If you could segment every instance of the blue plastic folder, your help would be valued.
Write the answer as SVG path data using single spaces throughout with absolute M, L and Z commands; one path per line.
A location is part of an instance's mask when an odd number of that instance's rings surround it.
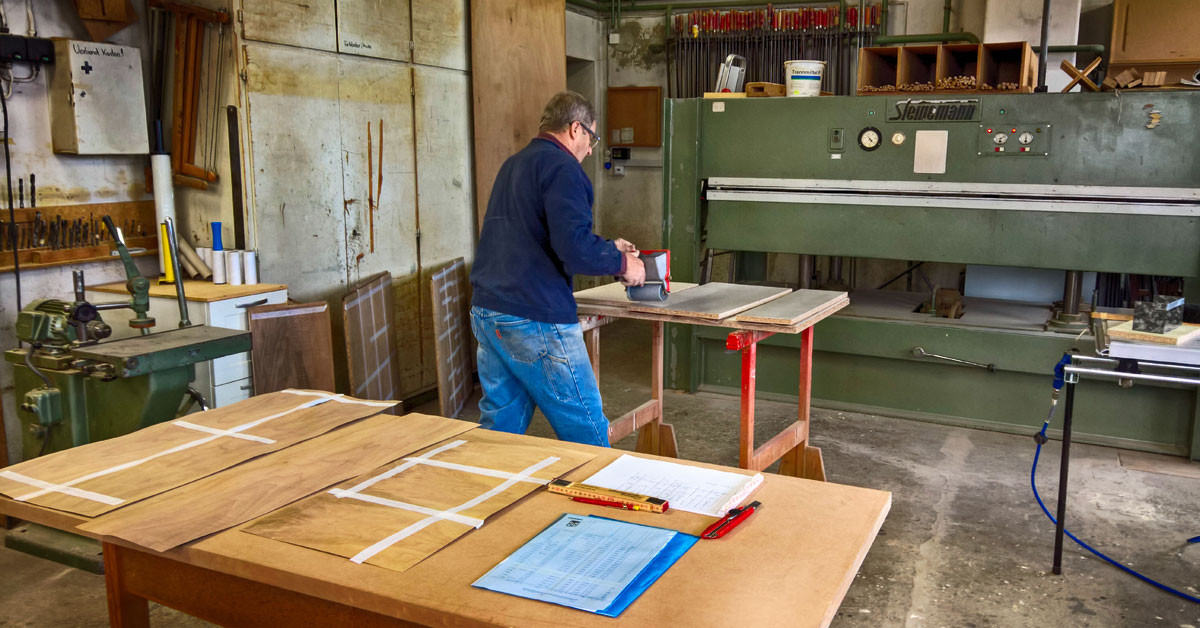
M 630 523 L 602 517 L 565 514 L 474 583 L 475 587 L 579 609 L 616 618 L 690 548 L 698 537 L 667 529 Z

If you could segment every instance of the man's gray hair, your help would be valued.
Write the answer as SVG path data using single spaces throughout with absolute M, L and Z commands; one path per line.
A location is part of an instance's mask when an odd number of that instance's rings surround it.
M 554 95 L 545 106 L 540 121 L 539 132 L 562 132 L 573 122 L 578 121 L 590 128 L 596 120 L 596 114 L 593 105 L 581 94 L 571 91 L 563 91 Z

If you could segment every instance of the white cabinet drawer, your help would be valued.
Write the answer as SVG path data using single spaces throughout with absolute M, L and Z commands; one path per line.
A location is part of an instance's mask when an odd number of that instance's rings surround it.
M 278 291 L 223 300 L 209 303 L 208 324 L 212 326 L 240 330 L 248 330 L 248 320 L 247 311 L 251 306 L 286 303 L 287 295 L 286 289 Z
M 212 382 L 215 386 L 251 377 L 251 352 L 245 352 L 225 356 L 212 360 Z
M 212 407 L 216 408 L 225 406 L 250 398 L 253 392 L 252 380 L 248 378 L 247 379 L 226 383 L 214 387 L 213 392 Z

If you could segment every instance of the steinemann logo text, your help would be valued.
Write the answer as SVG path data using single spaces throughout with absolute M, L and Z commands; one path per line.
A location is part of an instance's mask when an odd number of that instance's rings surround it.
M 975 99 L 935 100 L 924 100 L 904 99 L 892 103 L 893 109 L 886 121 L 893 122 L 954 121 L 978 121 L 979 100 Z

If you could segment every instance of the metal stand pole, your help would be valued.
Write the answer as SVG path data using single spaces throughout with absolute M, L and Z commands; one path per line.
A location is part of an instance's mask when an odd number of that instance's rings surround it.
M 1072 431 L 1073 401 L 1074 397 L 1076 376 L 1069 374 L 1067 379 L 1061 454 L 1060 463 L 1060 472 L 1056 518 L 1056 532 L 1052 572 L 1060 576 L 1062 572 L 1062 553 L 1064 536 L 1069 466 L 1069 455 Z

